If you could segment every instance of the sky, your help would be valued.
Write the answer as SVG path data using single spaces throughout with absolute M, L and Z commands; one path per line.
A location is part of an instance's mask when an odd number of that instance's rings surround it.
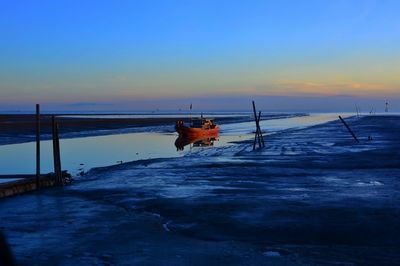
M 264 109 L 288 111 L 352 111 L 357 103 L 366 110 L 371 108 L 382 109 L 388 100 L 392 109 L 400 111 L 400 1 L 375 0 L 234 1 L 217 0 L 179 1 L 109 1 L 94 0 L 78 1 L 68 0 L 48 1 L 0 0 L 0 111 L 33 109 L 35 103 L 40 103 L 49 110 L 174 110 L 187 108 L 194 101 L 198 109 L 229 110 L 248 109 L 250 99 L 258 100 Z

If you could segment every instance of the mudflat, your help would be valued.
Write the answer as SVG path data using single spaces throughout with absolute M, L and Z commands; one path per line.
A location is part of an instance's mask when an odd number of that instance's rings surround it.
M 222 148 L 200 150 L 180 158 L 142 160 L 108 167 L 94 169 L 84 176 L 78 177 L 73 185 L 62 188 L 46 190 L 0 201 L 1 226 L 19 263 L 23 265 L 70 265 L 83 264 L 150 265 L 361 265 L 397 265 L 400 261 L 399 223 L 400 187 L 400 140 L 397 133 L 400 129 L 400 116 L 372 116 L 346 119 L 361 142 L 357 144 L 340 122 L 335 121 L 303 129 L 289 130 L 266 137 L 266 148 L 252 151 L 252 142 L 244 142 Z

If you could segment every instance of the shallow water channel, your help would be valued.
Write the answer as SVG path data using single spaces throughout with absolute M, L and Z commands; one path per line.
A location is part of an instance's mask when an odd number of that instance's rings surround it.
M 193 144 L 185 146 L 184 150 L 178 150 L 175 144 L 178 135 L 175 133 L 131 133 L 121 134 L 117 132 L 111 135 L 88 137 L 82 137 L 66 139 L 61 139 L 60 143 L 61 147 L 62 168 L 75 175 L 83 171 L 87 171 L 92 168 L 112 165 L 124 162 L 154 158 L 166 158 L 183 156 L 190 152 L 194 152 L 200 149 L 219 147 L 227 145 L 234 141 L 239 141 L 252 138 L 254 129 L 254 122 L 226 124 L 221 126 L 221 132 L 219 138 L 203 145 L 199 144 Z M 0 174 L 33 174 L 35 171 L 35 142 L 18 144 L 6 145 L 0 146 Z M 336 114 L 313 114 L 309 116 L 295 117 L 280 119 L 265 120 L 261 122 L 261 126 L 265 134 L 271 134 L 278 131 L 291 128 L 306 127 L 338 119 Z M 42 173 L 53 172 L 52 148 L 52 144 L 50 140 L 40 142 L 42 151 L 41 162 L 41 169 Z

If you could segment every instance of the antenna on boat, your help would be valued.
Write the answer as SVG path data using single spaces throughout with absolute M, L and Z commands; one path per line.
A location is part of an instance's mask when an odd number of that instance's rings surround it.
M 192 124 L 192 102 L 190 105 L 190 124 Z

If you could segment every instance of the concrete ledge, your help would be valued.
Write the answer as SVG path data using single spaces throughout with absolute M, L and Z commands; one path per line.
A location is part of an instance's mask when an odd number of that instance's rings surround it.
M 20 194 L 36 190 L 38 189 L 36 182 L 36 177 L 31 177 L 31 175 L 27 175 L 27 178 L 23 178 L 20 180 L 18 180 L 1 184 L 0 185 L 0 198 L 2 198 Z M 55 175 L 53 174 L 48 174 L 46 175 L 42 175 L 39 180 L 40 188 L 42 188 L 56 186 L 56 182 Z M 11 175 L 9 178 L 13 178 Z

